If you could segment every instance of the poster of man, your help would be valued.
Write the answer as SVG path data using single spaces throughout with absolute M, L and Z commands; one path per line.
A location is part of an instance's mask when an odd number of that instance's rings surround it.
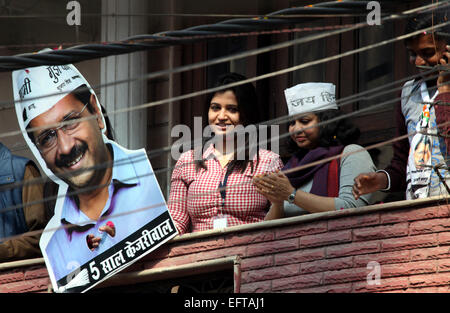
M 72 64 L 58 66 L 41 66 L 14 71 L 12 75 L 16 114 L 27 144 L 45 172 L 59 187 L 54 215 L 42 234 L 40 245 L 54 290 L 58 292 L 84 292 L 123 269 L 169 240 L 177 233 L 145 150 L 128 150 L 106 136 L 108 131 L 99 101 L 94 91 L 80 72 Z
M 431 159 L 431 141 L 429 137 L 430 136 L 422 136 L 420 140 L 416 144 L 414 148 L 414 159 L 416 168 L 420 168 L 424 166 L 425 165 L 431 165 L 431 162 L 428 161 Z
M 418 133 L 413 138 L 411 142 L 411 152 L 407 162 L 411 173 L 407 173 L 407 184 L 411 191 L 415 199 L 416 199 L 422 196 L 429 197 L 429 187 L 432 169 L 432 162 L 431 158 L 432 154 L 432 139 L 430 135 Z

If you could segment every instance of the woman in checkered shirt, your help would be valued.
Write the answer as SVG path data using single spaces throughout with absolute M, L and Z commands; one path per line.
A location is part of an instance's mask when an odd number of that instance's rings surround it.
M 175 223 L 180 234 L 226 227 L 263 221 L 270 205 L 269 201 L 262 195 L 257 192 L 251 180 L 256 175 L 261 175 L 268 172 L 274 172 L 281 169 L 283 165 L 279 155 L 271 151 L 257 148 L 257 139 L 251 135 L 244 136 L 237 130 L 258 123 L 259 110 L 255 88 L 250 82 L 242 85 L 231 87 L 212 94 L 207 99 L 205 111 L 210 131 L 213 136 L 211 140 L 203 146 L 203 153 L 198 149 L 185 152 L 181 155 L 172 174 L 170 195 L 168 203 L 169 211 Z M 227 73 L 219 78 L 216 87 L 222 86 L 247 79 L 243 76 L 235 73 Z M 245 128 L 247 130 L 256 130 L 257 126 Z
M 372 203 L 372 194 L 368 194 L 361 198 L 355 200 L 352 193 L 353 179 L 360 173 L 376 171 L 370 154 L 360 146 L 355 144 L 361 132 L 346 119 L 336 119 L 341 115 L 335 100 L 335 85 L 328 83 L 304 83 L 285 90 L 289 114 L 294 119 L 289 123 L 290 145 L 293 149 L 294 153 L 281 172 L 268 175 L 254 180 L 255 185 L 260 193 L 268 198 L 272 202 L 272 207 L 267 215 L 266 220 L 305 214 L 344 209 L 368 205 Z M 329 158 L 335 158 L 328 162 L 305 166 L 317 162 Z M 317 124 L 333 119 L 332 123 Z

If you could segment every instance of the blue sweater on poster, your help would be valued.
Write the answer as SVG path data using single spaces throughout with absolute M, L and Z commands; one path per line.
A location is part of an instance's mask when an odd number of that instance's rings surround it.
M 145 151 L 138 151 L 127 153 L 114 143 L 111 143 L 113 154 L 114 163 L 111 182 L 108 187 L 109 197 L 102 211 L 98 221 L 88 218 L 78 207 L 74 198 L 66 195 L 60 218 L 61 226 L 73 226 L 58 229 L 53 234 L 46 248 L 46 253 L 56 280 L 63 278 L 93 258 L 110 248 L 142 227 L 167 210 L 165 202 L 154 174 L 146 155 Z M 116 229 L 115 237 L 106 235 L 98 248 L 93 251 L 89 249 L 86 239 L 87 235 L 93 234 L 97 237 L 102 237 L 102 233 L 98 229 L 109 221 L 113 221 Z M 123 214 L 131 211 L 135 211 L 129 214 Z

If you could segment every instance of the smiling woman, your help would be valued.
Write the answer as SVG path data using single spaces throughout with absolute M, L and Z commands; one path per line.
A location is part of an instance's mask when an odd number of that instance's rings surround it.
M 245 147 L 238 146 L 240 142 L 236 139 L 240 136 L 233 131 L 237 126 L 246 127 L 258 123 L 258 105 L 255 89 L 252 84 L 248 83 L 233 87 L 226 87 L 222 90 L 209 95 L 205 104 L 205 113 L 208 117 L 208 124 L 214 136 L 211 144 L 206 147 L 199 161 L 195 157 L 198 151 L 191 150 L 183 153 L 179 159 L 172 174 L 170 196 L 168 204 L 169 210 L 180 233 L 193 232 L 263 221 L 270 204 L 264 196 L 257 193 L 256 189 L 252 182 L 254 176 L 281 169 L 282 163 L 278 154 L 264 149 L 256 149 L 256 153 L 252 153 L 249 147 L 249 140 L 245 140 Z M 227 73 L 219 78 L 215 87 L 220 87 L 245 80 L 244 76 L 234 73 Z M 238 149 L 244 149 L 245 153 L 239 154 Z
M 352 186 L 354 177 L 362 172 L 375 170 L 370 154 L 355 143 L 359 136 L 359 130 L 350 124 L 348 120 L 342 119 L 321 126 L 317 124 L 339 117 L 340 113 L 335 101 L 335 85 L 326 83 L 307 83 L 295 86 L 285 91 L 289 114 L 295 119 L 289 124 L 290 140 L 289 145 L 294 154 L 282 170 L 289 172 L 285 174 L 280 172 L 253 179 L 259 192 L 268 198 L 273 205 L 266 217 L 267 220 L 309 213 L 336 210 L 367 205 L 371 203 L 371 195 L 355 200 L 352 195 Z M 335 157 L 333 160 L 313 166 L 309 163 Z M 335 158 L 341 154 L 341 158 Z
M 319 128 L 315 126 L 319 123 L 319 118 L 316 114 L 311 113 L 304 115 L 295 120 L 290 122 L 289 127 L 289 133 L 292 133 L 291 138 L 296 145 L 300 148 L 307 149 L 311 149 L 315 148 L 318 144 L 319 134 Z
M 213 131 L 216 136 L 224 136 L 227 132 L 232 130 L 235 126 L 240 124 L 240 118 L 237 99 L 233 91 L 229 90 L 221 93 L 216 93 L 211 101 L 210 106 L 208 112 L 208 120 L 209 124 Z

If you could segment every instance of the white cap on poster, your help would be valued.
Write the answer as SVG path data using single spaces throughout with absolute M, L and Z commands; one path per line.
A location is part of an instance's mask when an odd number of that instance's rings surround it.
M 96 98 L 97 103 L 101 113 L 101 107 L 95 93 L 87 81 L 74 65 L 69 64 L 65 65 L 55 65 L 32 67 L 13 71 L 12 76 L 14 98 L 17 115 L 22 117 L 24 127 L 26 128 L 32 119 L 47 111 L 68 94 L 80 86 L 85 85 Z M 38 52 L 52 51 L 50 49 L 45 49 Z

